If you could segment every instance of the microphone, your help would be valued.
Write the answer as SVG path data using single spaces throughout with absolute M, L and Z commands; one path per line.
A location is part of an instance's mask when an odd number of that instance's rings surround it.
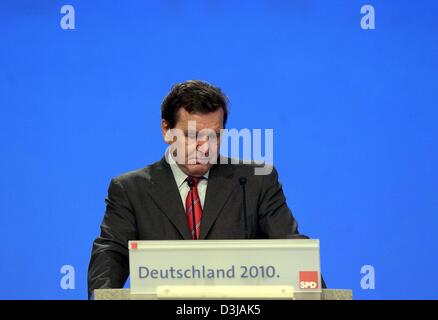
M 190 187 L 191 198 L 192 208 L 192 214 L 193 232 L 193 239 L 196 240 L 197 240 L 196 224 L 195 217 L 195 211 L 193 193 L 194 182 L 193 178 L 189 176 L 187 179 L 188 186 Z
M 242 188 L 243 198 L 243 211 L 244 227 L 245 239 L 248 239 L 249 237 L 248 233 L 247 216 L 246 197 L 246 188 L 245 188 L 247 180 L 246 177 L 240 177 L 239 180 L 239 182 Z

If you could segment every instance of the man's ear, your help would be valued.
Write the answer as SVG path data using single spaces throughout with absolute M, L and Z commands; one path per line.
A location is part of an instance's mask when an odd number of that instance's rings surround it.
M 167 133 L 170 128 L 169 124 L 168 123 L 165 119 L 162 119 L 161 122 L 161 126 L 163 138 L 166 144 L 168 144 L 172 143 L 171 139 L 170 139 L 167 137 L 166 136 Z

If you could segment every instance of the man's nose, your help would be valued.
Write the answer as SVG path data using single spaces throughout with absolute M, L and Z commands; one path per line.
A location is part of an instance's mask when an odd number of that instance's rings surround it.
M 196 145 L 196 149 L 202 151 L 208 151 L 209 147 L 209 142 L 205 140 L 198 140 Z

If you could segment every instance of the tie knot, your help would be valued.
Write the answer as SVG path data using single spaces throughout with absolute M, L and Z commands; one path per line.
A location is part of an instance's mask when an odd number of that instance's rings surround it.
M 193 182 L 193 187 L 196 188 L 199 182 L 203 177 L 198 177 L 190 176 L 186 178 L 186 180 L 188 183 L 190 187 L 190 183 L 189 180 L 192 180 Z

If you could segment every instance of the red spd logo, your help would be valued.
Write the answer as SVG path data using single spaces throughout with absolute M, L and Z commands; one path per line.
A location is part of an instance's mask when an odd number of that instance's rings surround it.
M 300 271 L 299 274 L 299 287 L 302 289 L 314 289 L 318 288 L 318 284 L 319 280 L 318 273 L 317 271 Z

